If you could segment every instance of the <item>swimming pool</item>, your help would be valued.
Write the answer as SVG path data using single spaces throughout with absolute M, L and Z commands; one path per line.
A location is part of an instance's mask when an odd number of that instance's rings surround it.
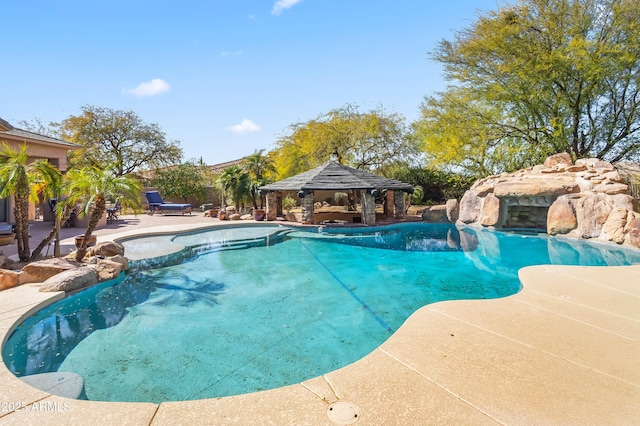
M 640 253 L 609 246 L 552 238 L 491 232 L 443 225 L 408 224 L 374 228 L 304 230 L 270 226 L 227 228 L 176 236 L 152 237 L 126 242 L 127 253 L 140 258 L 155 247 L 170 245 L 188 248 L 146 263 L 140 259 L 126 279 L 94 287 L 55 304 L 29 319 L 14 332 L 2 350 L 6 365 L 18 376 L 53 371 L 74 371 L 84 378 L 88 399 L 112 401 L 161 401 L 195 399 L 244 393 L 296 383 L 349 364 L 375 349 L 419 307 L 436 301 L 460 298 L 490 298 L 507 296 L 518 291 L 517 269 L 527 265 L 549 263 L 592 265 L 620 265 L 640 262 Z

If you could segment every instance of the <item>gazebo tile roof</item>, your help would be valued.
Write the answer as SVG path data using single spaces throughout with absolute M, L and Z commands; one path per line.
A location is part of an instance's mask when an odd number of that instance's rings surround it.
M 399 181 L 378 176 L 371 173 L 346 166 L 333 161 L 331 161 L 316 168 L 277 182 L 259 187 L 264 191 L 287 191 L 310 190 L 347 190 L 360 189 L 364 190 L 381 189 L 388 189 L 408 191 L 413 189 L 412 185 Z

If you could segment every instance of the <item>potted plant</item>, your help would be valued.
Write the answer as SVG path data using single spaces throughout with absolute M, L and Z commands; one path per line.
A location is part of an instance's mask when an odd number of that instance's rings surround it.
M 266 214 L 266 210 L 264 209 L 253 209 L 253 217 L 255 221 L 263 221 L 265 218 Z
M 84 235 L 80 235 L 75 237 L 75 242 L 76 248 L 80 248 L 81 247 L 84 240 Z M 92 236 L 89 236 L 88 242 L 85 247 L 90 247 L 95 245 L 98 238 L 94 235 L 90 235 Z
M 0 246 L 11 244 L 15 239 L 15 233 L 11 233 L 9 234 L 4 234 L 0 235 Z
M 297 202 L 296 201 L 292 196 L 288 195 L 282 200 L 282 207 L 285 209 L 286 213 L 285 218 L 286 220 L 295 222 L 297 219 L 293 213 L 290 213 L 292 209 L 297 206 Z

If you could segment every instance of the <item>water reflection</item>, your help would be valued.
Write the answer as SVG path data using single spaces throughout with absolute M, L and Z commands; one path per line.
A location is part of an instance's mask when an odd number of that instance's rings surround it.
M 406 224 L 402 227 L 390 226 L 374 231 L 367 231 L 360 228 L 350 229 L 333 229 L 329 228 L 322 230 L 322 234 L 331 236 L 331 242 L 364 247 L 405 251 L 416 251 L 435 252 L 476 250 L 477 246 L 477 240 L 473 243 L 473 235 L 467 235 L 466 231 L 457 229 L 454 225 L 438 224 L 427 226 L 420 224 Z
M 183 274 L 161 274 L 156 271 L 133 272 L 124 278 L 102 284 L 70 297 L 42 311 L 28 320 L 16 329 L 3 349 L 3 357 L 9 369 L 18 376 L 57 371 L 67 355 L 84 339 L 95 331 L 115 326 L 127 316 L 130 307 L 145 302 L 158 306 L 178 305 L 187 306 L 197 301 L 213 305 L 217 303 L 216 298 L 224 291 L 224 284 L 208 281 L 201 282 L 194 280 Z

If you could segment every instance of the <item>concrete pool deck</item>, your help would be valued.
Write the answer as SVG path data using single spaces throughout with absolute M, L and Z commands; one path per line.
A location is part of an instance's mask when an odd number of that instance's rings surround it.
M 428 305 L 415 312 L 397 332 L 370 354 L 353 364 L 310 380 L 275 390 L 223 398 L 157 404 L 147 403 L 113 403 L 73 400 L 49 394 L 23 383 L 0 364 L 0 424 L 38 425 L 83 424 L 99 425 L 288 424 L 330 425 L 343 423 L 399 425 L 420 424 L 478 425 L 483 424 L 532 425 L 638 424 L 640 417 L 640 265 L 621 267 L 588 267 L 542 266 L 523 268 L 519 274 L 524 289 L 517 294 L 503 299 L 450 301 Z M 4 344 L 14 325 L 43 306 L 61 298 L 63 294 L 39 293 L 37 284 L 28 284 L 0 292 L 0 339 Z M 97 233 L 100 241 L 149 232 L 179 231 L 212 224 L 211 218 L 204 222 L 179 219 L 175 216 L 166 220 L 174 225 L 152 225 Z

